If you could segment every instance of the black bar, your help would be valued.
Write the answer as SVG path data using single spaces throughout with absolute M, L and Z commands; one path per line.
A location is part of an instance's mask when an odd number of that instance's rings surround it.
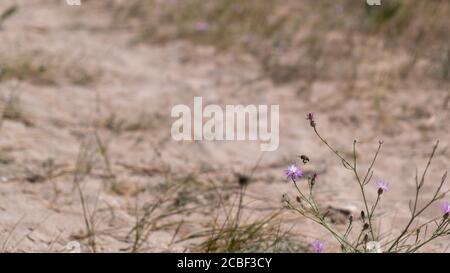
M 403 272 L 407 270 L 415 270 L 419 267 L 425 265 L 429 271 L 436 266 L 446 266 L 449 260 L 448 254 L 292 254 L 272 253 L 255 254 L 235 254 L 229 253 L 223 254 L 165 253 L 157 253 L 153 254 L 0 254 L 0 263 L 7 273 L 7 268 L 12 268 L 16 271 L 31 269 L 35 271 L 74 272 L 105 272 L 109 271 L 118 272 L 235 272 L 305 272 L 329 270 L 336 271 L 364 272 L 369 269 L 382 271 L 399 269 Z

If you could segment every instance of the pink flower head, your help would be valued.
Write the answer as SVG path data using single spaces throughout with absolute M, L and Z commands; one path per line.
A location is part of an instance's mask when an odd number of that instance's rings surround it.
M 450 203 L 448 202 L 444 202 L 441 206 L 441 208 L 444 213 L 445 214 L 450 213 Z
M 287 178 L 289 178 L 295 182 L 296 180 L 297 179 L 303 176 L 303 172 L 300 168 L 295 165 L 290 165 L 286 171 L 285 169 L 285 174 Z
M 317 240 L 312 243 L 312 251 L 315 253 L 323 253 L 325 248 L 325 244 L 318 240 Z
M 195 25 L 195 27 L 196 31 L 201 32 L 205 32 L 209 30 L 209 24 L 206 22 L 197 22 Z
M 389 190 L 389 188 L 387 184 L 384 180 L 378 180 L 376 183 L 376 185 L 378 189 L 378 190 L 382 190 L 384 192 L 388 192 Z

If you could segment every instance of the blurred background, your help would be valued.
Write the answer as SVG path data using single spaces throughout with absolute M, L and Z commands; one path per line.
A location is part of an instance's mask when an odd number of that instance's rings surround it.
M 316 239 L 325 240 L 329 251 L 338 251 L 340 246 L 318 228 L 298 215 L 283 209 L 282 194 L 293 191 L 282 173 L 290 163 L 299 163 L 298 155 L 305 154 L 312 160 L 305 168 L 306 173 L 318 172 L 317 197 L 333 223 L 345 230 L 348 215 L 358 215 L 362 205 L 352 176 L 315 136 L 305 118 L 306 113 L 314 111 L 320 132 L 345 155 L 351 156 L 353 139 L 358 140 L 361 171 L 367 168 L 380 139 L 385 143 L 373 177 L 386 179 L 392 189 L 382 202 L 380 229 L 387 234 L 398 232 L 397 226 L 408 216 L 408 200 L 413 196 L 415 168 L 422 169 L 436 140 L 441 140 L 423 197 L 429 196 L 450 164 L 450 77 L 450 2 L 446 0 L 381 0 L 381 6 L 368 6 L 364 0 L 127 0 L 80 0 L 81 5 L 68 5 L 65 0 L 2 0 L 0 4 L 0 131 L 0 250 L 8 252 L 39 251 L 60 252 L 75 251 L 72 242 L 78 242 L 82 252 L 228 251 L 239 252 L 256 251 L 309 252 L 309 244 Z M 172 107 L 178 103 L 192 105 L 194 96 L 202 96 L 205 104 L 276 104 L 280 105 L 280 148 L 274 152 L 261 153 L 257 142 L 175 142 L 170 135 Z M 450 241 L 446 240 L 431 245 L 428 251 L 445 251 Z M 435 208 L 430 208 L 425 218 L 441 213 Z M 368 199 L 376 199 L 376 187 Z

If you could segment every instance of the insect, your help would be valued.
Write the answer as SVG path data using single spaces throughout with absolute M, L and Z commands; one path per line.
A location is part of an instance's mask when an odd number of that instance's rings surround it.
M 308 157 L 305 155 L 301 155 L 300 158 L 302 160 L 303 164 L 305 164 L 309 162 L 310 161 L 309 157 Z

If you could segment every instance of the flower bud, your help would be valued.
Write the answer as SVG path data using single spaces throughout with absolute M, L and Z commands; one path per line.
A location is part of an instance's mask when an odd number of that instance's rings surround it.
M 309 179 L 311 189 L 312 187 L 313 189 L 314 184 L 315 185 L 317 177 L 317 173 L 314 173 Z
M 312 178 L 311 176 L 311 181 L 314 182 L 316 181 L 318 175 L 316 174 L 318 173 L 313 173 Z
M 236 175 L 238 176 L 238 183 L 240 187 L 244 187 L 248 185 L 249 181 L 250 180 L 248 176 L 241 174 Z
M 367 223 L 366 222 L 363 226 L 363 231 L 369 229 L 369 224 Z
M 310 113 L 307 114 L 307 120 L 311 121 L 310 122 L 310 126 L 312 127 L 315 127 L 316 125 L 314 118 L 314 114 L 310 112 Z
M 377 192 L 379 196 L 383 194 L 383 189 L 382 188 L 378 188 L 378 191 Z
M 364 238 L 364 242 L 367 243 L 369 238 L 368 234 L 365 234 Z

